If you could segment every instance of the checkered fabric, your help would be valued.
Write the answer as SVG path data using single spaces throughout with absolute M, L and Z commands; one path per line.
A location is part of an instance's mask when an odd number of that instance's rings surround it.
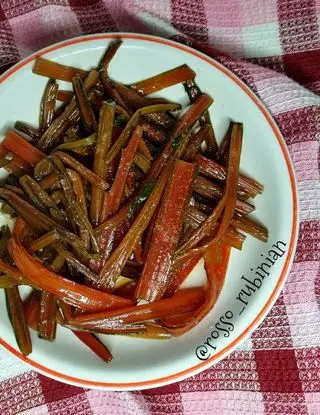
M 318 162 L 320 130 L 320 98 L 316 94 L 320 92 L 320 0 L 80 0 L 1 0 L 0 5 L 0 65 L 2 71 L 34 51 L 55 42 L 84 33 L 124 31 L 154 34 L 187 43 L 215 57 L 235 73 L 254 90 L 270 110 L 282 130 L 294 163 L 298 181 L 301 209 L 300 235 L 294 265 L 280 297 L 263 323 L 241 347 L 211 369 L 189 379 L 169 386 L 140 392 L 104 392 L 69 386 L 50 379 L 31 370 L 0 348 L 0 414 L 44 415 L 131 414 L 222 414 L 226 415 L 245 414 L 320 414 L 320 277 L 319 270 L 320 248 L 320 192 Z

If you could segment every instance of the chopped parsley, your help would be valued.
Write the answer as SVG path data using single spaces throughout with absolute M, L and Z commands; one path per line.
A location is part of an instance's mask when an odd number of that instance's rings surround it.
M 136 210 L 138 210 L 141 206 L 151 194 L 156 182 L 157 181 L 153 180 L 146 184 L 140 193 L 136 198 L 127 215 L 128 219 L 129 218 L 134 214 Z
M 121 114 L 117 116 L 114 121 L 114 125 L 119 126 L 121 126 L 126 123 L 126 121 L 125 117 Z

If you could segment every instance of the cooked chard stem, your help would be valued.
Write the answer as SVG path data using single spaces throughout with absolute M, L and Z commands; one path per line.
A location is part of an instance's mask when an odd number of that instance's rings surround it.
M 19 121 L 17 121 L 14 126 L 14 128 L 28 136 L 34 141 L 36 142 L 39 138 L 40 136 L 40 131 L 35 128 L 23 122 Z
M 92 133 L 92 134 L 85 138 L 74 141 L 64 142 L 66 143 L 61 144 L 54 149 L 54 151 L 63 150 L 71 150 L 92 146 L 96 141 L 96 133 Z
M 54 116 L 56 100 L 58 91 L 58 85 L 55 80 L 49 79 L 47 84 L 41 101 L 40 112 L 40 131 L 43 132 L 51 125 Z
M 94 131 L 96 127 L 96 119 L 89 101 L 88 96 L 86 91 L 82 80 L 80 76 L 77 76 L 73 78 L 72 82 L 76 100 L 79 110 L 81 119 L 85 129 L 87 131 L 90 133 Z
M 58 178 L 60 182 L 63 191 L 65 195 L 66 206 L 68 217 L 70 221 L 74 222 L 76 226 L 80 223 L 86 228 L 89 233 L 93 251 L 97 253 L 99 252 L 99 247 L 91 225 L 86 215 L 81 206 L 77 200 L 69 177 L 64 166 L 61 161 L 57 156 L 54 155 L 50 157 L 54 164 L 58 174 Z

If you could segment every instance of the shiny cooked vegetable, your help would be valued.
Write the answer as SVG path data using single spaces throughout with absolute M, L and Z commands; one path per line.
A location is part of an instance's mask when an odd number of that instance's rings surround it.
M 264 243 L 268 238 L 268 230 L 249 216 L 254 210 L 253 199 L 263 192 L 263 186 L 255 180 L 240 173 L 243 125 L 232 120 L 219 148 L 209 114 L 213 99 L 201 91 L 195 81 L 196 73 L 186 64 L 126 86 L 109 77 L 108 68 L 122 43 L 119 39 L 109 45 L 98 66 L 88 71 L 63 65 L 40 57 L 35 60 L 33 72 L 48 79 L 40 104 L 39 126 L 34 127 L 20 120 L 9 130 L 0 146 L 0 165 L 9 172 L 8 180 L 0 187 L 1 211 L 12 213 L 15 223 L 12 234 L 7 226 L 0 229 L 0 289 L 4 289 L 8 313 L 21 353 L 26 355 L 33 351 L 29 329 L 36 330 L 41 339 L 52 342 L 59 334 L 59 326 L 69 329 L 79 340 L 105 362 L 113 360 L 110 350 L 95 334 L 124 335 L 139 338 L 164 340 L 183 335 L 202 321 L 214 306 L 223 286 L 232 249 L 242 250 L 247 234 Z M 181 105 L 149 95 L 182 82 L 191 103 L 180 116 Z M 204 287 L 180 288 L 182 284 L 202 257 L 204 259 L 208 282 Z M 31 293 L 24 303 L 19 291 L 21 285 L 29 285 Z M 59 80 L 71 83 L 69 90 L 60 89 Z

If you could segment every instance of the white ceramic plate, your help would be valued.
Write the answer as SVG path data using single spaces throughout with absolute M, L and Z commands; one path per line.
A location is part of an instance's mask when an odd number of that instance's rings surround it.
M 297 239 L 298 221 L 297 191 L 293 169 L 287 149 L 278 127 L 258 98 L 232 73 L 214 60 L 190 48 L 171 41 L 149 36 L 128 34 L 103 34 L 73 39 L 47 48 L 17 64 L 0 78 L 0 131 L 1 135 L 19 119 L 37 125 L 40 101 L 47 79 L 33 74 L 31 69 L 35 58 L 40 55 L 52 60 L 86 69 L 95 66 L 111 39 L 120 37 L 125 41 L 110 65 L 110 76 L 121 82 L 128 83 L 145 78 L 185 63 L 195 70 L 199 87 L 215 99 L 210 110 L 217 137 L 221 139 L 227 127 L 229 119 L 244 122 L 244 138 L 241 165 L 242 170 L 265 185 L 265 192 L 254 201 L 256 208 L 255 217 L 269 229 L 269 241 L 266 245 L 248 236 L 241 253 L 233 250 L 223 290 L 212 312 L 193 330 L 180 338 L 164 341 L 137 339 L 119 336 L 107 336 L 105 340 L 114 356 L 114 360 L 108 365 L 102 363 L 66 329 L 58 328 L 56 343 L 51 344 L 40 340 L 32 333 L 33 351 L 29 358 L 24 358 L 19 352 L 5 311 L 4 296 L 0 293 L 0 343 L 10 351 L 37 370 L 53 378 L 80 386 L 113 390 L 127 390 L 148 388 L 168 384 L 195 374 L 209 367 L 228 354 L 257 327 L 277 298 L 293 259 Z M 188 101 L 182 86 L 175 86 L 161 92 L 161 96 L 187 105 Z M 190 278 L 204 279 L 203 263 L 199 263 Z

